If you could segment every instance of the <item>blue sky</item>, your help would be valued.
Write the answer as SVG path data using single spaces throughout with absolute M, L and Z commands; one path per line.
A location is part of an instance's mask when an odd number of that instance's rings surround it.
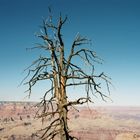
M 0 100 L 28 100 L 23 98 L 28 94 L 23 92 L 27 89 L 23 86 L 17 87 L 25 75 L 21 72 L 40 54 L 36 51 L 26 51 L 26 48 L 34 46 L 39 40 L 33 35 L 37 32 L 39 32 L 39 27 L 42 23 L 42 18 L 46 18 L 48 15 L 48 6 L 51 6 L 53 11 L 54 17 L 58 16 L 60 12 L 65 16 L 66 15 L 68 16 L 68 20 L 63 29 L 64 40 L 68 47 L 78 31 L 82 35 L 86 36 L 92 39 L 94 49 L 105 61 L 103 65 L 97 67 L 112 77 L 112 82 L 116 88 L 112 88 L 111 93 L 111 97 L 114 102 L 112 105 L 140 105 L 140 73 L 139 75 L 140 67 L 140 62 L 139 64 L 140 56 L 140 4 L 139 0 L 68 0 L 11 0 L 0 0 L 0 79 Z M 40 89 L 36 89 L 36 92 L 31 96 L 31 100 L 39 100 L 42 94 Z M 102 101 L 98 100 L 96 104 L 102 104 Z

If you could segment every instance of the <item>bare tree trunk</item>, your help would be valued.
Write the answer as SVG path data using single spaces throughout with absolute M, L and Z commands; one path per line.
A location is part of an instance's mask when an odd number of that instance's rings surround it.
M 67 58 L 65 55 L 65 46 L 62 37 L 61 31 L 63 24 L 67 21 L 67 17 L 63 20 L 60 14 L 57 26 L 52 22 L 52 17 L 50 14 L 49 20 L 43 20 L 43 33 L 38 35 L 45 43 L 44 45 L 40 45 L 34 48 L 44 49 L 43 50 L 48 53 L 48 56 L 41 56 L 29 66 L 26 70 L 29 70 L 27 75 L 22 82 L 29 77 L 29 81 L 25 82 L 29 86 L 27 90 L 30 96 L 33 87 L 39 82 L 45 80 L 50 80 L 50 85 L 46 91 L 42 99 L 38 105 L 39 109 L 37 113 L 38 115 L 38 118 L 42 118 L 43 121 L 45 117 L 51 118 L 51 123 L 45 128 L 41 130 L 44 132 L 40 139 L 45 140 L 54 140 L 55 137 L 59 135 L 61 140 L 73 140 L 78 138 L 70 136 L 70 132 L 68 128 L 68 107 L 76 105 L 81 105 L 89 102 L 93 103 L 92 96 L 98 94 L 101 96 L 102 100 L 107 101 L 104 99 L 109 98 L 102 90 L 102 86 L 103 87 L 107 87 L 107 92 L 110 93 L 109 86 L 111 79 L 104 74 L 105 73 L 96 74 L 94 69 L 95 63 L 102 64 L 102 59 L 97 56 L 95 51 L 94 51 L 89 48 L 80 48 L 81 45 L 90 43 L 90 40 L 78 34 L 75 38 L 71 46 L 70 52 Z M 79 98 L 74 101 L 70 101 L 67 97 L 67 93 L 66 89 L 69 87 L 73 87 L 75 86 L 85 86 L 86 93 L 84 97 Z M 81 64 L 85 64 L 89 67 L 89 72 L 86 72 L 81 66 Z M 76 59 L 77 57 L 80 58 L 80 63 L 76 64 L 72 59 Z M 51 97 L 49 99 L 49 93 L 51 93 Z M 49 35 L 49 33 L 53 33 L 53 35 Z M 41 114 L 38 114 L 39 111 L 41 111 Z M 104 86 L 104 82 L 106 85 Z M 53 106 L 57 106 L 56 108 Z
M 67 109 L 63 107 L 61 107 L 61 109 L 62 113 L 60 113 L 60 117 L 61 129 L 60 136 L 61 140 L 69 140 L 68 130 L 67 132 L 68 128 L 67 119 Z
M 61 140 L 69 140 L 68 128 L 67 119 L 67 111 L 68 113 L 67 107 L 64 107 L 64 104 L 67 104 L 67 100 L 66 93 L 65 84 L 66 86 L 65 78 L 61 76 L 61 80 L 59 81 L 61 81 L 61 85 L 60 86 L 61 91 L 60 94 L 61 92 L 60 105 L 60 113 L 61 111 L 59 118 L 60 116 L 61 131 L 60 136 Z

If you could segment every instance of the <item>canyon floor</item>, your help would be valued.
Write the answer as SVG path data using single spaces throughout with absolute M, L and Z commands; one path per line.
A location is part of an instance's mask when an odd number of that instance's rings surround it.
M 71 130 L 72 135 L 76 137 L 80 140 L 140 140 L 140 107 L 133 107 L 129 106 L 125 107 L 121 106 L 108 106 L 104 107 L 98 106 L 94 106 L 96 107 L 77 107 L 77 110 L 73 109 L 70 111 L 69 116 L 69 126 L 72 131 Z M 38 134 L 40 129 L 44 127 L 45 127 L 45 123 L 42 124 L 42 120 L 35 118 L 35 114 L 37 110 L 36 103 L 26 102 L 0 102 L 0 140 L 39 140 Z

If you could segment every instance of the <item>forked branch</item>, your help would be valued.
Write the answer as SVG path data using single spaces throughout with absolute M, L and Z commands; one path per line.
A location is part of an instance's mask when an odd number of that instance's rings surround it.
M 111 79 L 104 74 L 105 73 L 97 74 L 95 72 L 95 68 L 96 64 L 102 64 L 103 60 L 97 56 L 96 52 L 92 50 L 92 48 L 87 46 L 91 42 L 87 38 L 83 37 L 78 34 L 72 43 L 68 56 L 65 54 L 67 50 L 63 40 L 61 32 L 64 24 L 67 20 L 67 16 L 63 19 L 61 14 L 56 25 L 52 22 L 52 16 L 51 14 L 47 20 L 43 20 L 43 24 L 42 28 L 41 33 L 36 36 L 40 38 L 44 41 L 44 44 L 39 44 L 39 46 L 33 48 L 43 49 L 46 52 L 47 56 L 41 56 L 36 60 L 27 68 L 28 72 L 27 76 L 26 76 L 23 81 L 26 80 L 28 81 L 24 83 L 29 85 L 27 92 L 28 91 L 30 95 L 34 86 L 41 81 L 49 81 L 49 85 L 46 85 L 47 88 L 45 93 L 39 104 L 37 105 L 39 109 L 36 116 L 44 121 L 46 117 L 50 122 L 45 128 L 41 129 L 43 132 L 41 139 L 45 140 L 53 140 L 59 134 L 62 140 L 73 140 L 77 138 L 70 136 L 70 132 L 68 126 L 68 117 L 69 106 L 80 105 L 90 102 L 90 103 L 94 103 L 94 96 L 96 97 L 97 93 L 105 102 L 108 97 L 105 92 L 101 91 L 104 87 L 103 83 L 106 83 L 107 91 L 110 95 L 109 85 L 111 84 Z M 67 95 L 67 88 L 75 86 L 79 87 L 84 86 L 85 88 L 85 96 L 80 98 L 73 101 L 69 101 L 69 97 Z M 88 68 L 88 73 L 83 67 L 83 62 Z M 86 45 L 86 47 L 82 48 L 81 45 Z M 79 62 L 77 64 L 76 62 L 77 57 Z

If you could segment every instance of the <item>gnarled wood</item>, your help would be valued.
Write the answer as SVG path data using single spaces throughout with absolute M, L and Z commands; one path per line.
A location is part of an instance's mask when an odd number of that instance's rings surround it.
M 94 101 L 92 95 L 99 94 L 104 101 L 109 97 L 106 94 L 102 92 L 102 82 L 106 82 L 107 90 L 109 93 L 109 84 L 111 84 L 110 79 L 103 73 L 96 75 L 95 72 L 95 63 L 102 63 L 102 59 L 97 56 L 95 51 L 94 51 L 89 48 L 81 48 L 80 46 L 85 44 L 87 45 L 91 42 L 87 38 L 83 37 L 78 34 L 75 38 L 71 46 L 71 50 L 67 58 L 65 55 L 66 47 L 63 41 L 61 31 L 64 24 L 67 20 L 66 16 L 63 21 L 61 14 L 56 25 L 52 22 L 52 16 L 49 16 L 49 19 L 43 21 L 42 33 L 37 35 L 37 36 L 43 40 L 45 44 L 38 46 L 34 48 L 43 49 L 48 55 L 46 56 L 40 56 L 37 60 L 32 63 L 32 65 L 27 68 L 29 71 L 27 75 L 24 80 L 28 78 L 30 79 L 24 83 L 29 85 L 28 91 L 30 96 L 33 87 L 40 81 L 45 80 L 50 80 L 50 87 L 47 86 L 48 90 L 45 93 L 42 99 L 38 105 L 39 109 L 37 113 L 37 117 L 42 118 L 42 119 L 47 118 L 51 121 L 46 128 L 42 129 L 43 133 L 40 139 L 47 140 L 53 140 L 59 134 L 61 140 L 72 140 L 77 138 L 70 136 L 70 132 L 68 126 L 68 119 L 67 117 L 70 106 L 78 105 Z M 68 100 L 66 88 L 71 86 L 85 86 L 85 90 L 86 92 L 85 97 L 82 97 L 73 101 Z M 81 65 L 75 63 L 71 60 L 78 58 L 77 57 L 82 61 L 80 62 L 86 64 L 90 69 L 88 73 L 84 71 Z M 51 97 L 47 95 L 51 92 Z

